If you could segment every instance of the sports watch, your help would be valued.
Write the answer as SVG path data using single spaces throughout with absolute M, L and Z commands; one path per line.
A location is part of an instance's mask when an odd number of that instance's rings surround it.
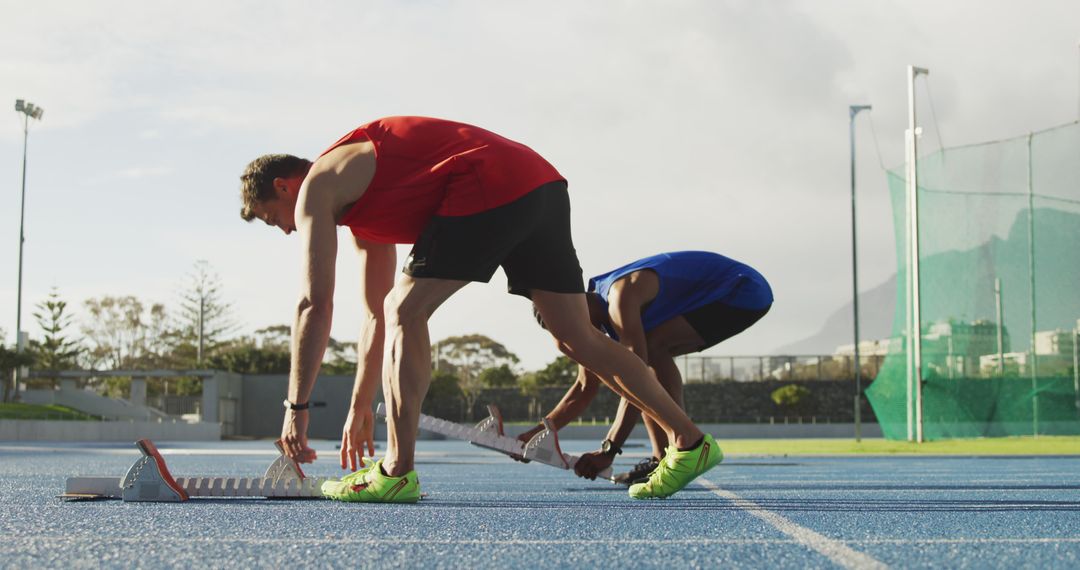
M 606 456 L 613 457 L 617 455 L 622 453 L 621 447 L 617 445 L 610 439 L 604 439 L 601 445 L 601 453 Z
M 306 410 L 310 407 L 310 403 L 306 402 L 301 404 L 295 404 L 286 398 L 283 402 L 285 409 L 290 410 L 295 410 L 297 411 L 302 410 Z

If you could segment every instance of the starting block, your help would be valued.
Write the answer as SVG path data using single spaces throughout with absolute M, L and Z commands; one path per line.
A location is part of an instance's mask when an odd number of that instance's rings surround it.
M 329 478 L 306 477 L 296 462 L 286 456 L 280 442 L 275 442 L 279 455 L 267 469 L 263 477 L 173 477 L 160 453 L 150 440 L 144 439 L 135 443 L 141 454 L 123 478 L 107 477 L 72 477 L 67 479 L 63 498 L 73 500 L 106 499 L 121 499 L 126 502 L 183 502 L 192 497 L 218 497 L 305 498 L 322 498 L 321 484 Z
M 542 420 L 545 428 L 526 443 L 504 435 L 501 414 L 496 406 L 489 404 L 487 408 L 490 415 L 472 428 L 423 414 L 419 418 L 419 427 L 424 430 L 456 439 L 467 441 L 475 445 L 514 457 L 536 462 L 572 471 L 579 458 L 573 455 L 563 453 L 559 445 L 558 432 L 546 417 Z M 611 468 L 607 468 L 596 476 L 611 481 L 613 476 Z M 380 403 L 376 410 L 377 416 L 385 418 L 387 414 L 385 404 Z

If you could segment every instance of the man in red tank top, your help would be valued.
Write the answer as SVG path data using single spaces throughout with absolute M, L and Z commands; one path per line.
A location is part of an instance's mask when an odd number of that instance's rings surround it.
M 689 470 L 672 468 L 664 488 L 651 496 L 667 496 L 719 462 L 716 443 L 695 426 L 639 358 L 591 326 L 578 260 L 572 243 L 567 182 L 549 163 L 528 147 L 475 126 L 424 117 L 390 117 L 368 123 L 344 135 L 313 162 L 290 155 L 263 155 L 250 163 L 241 177 L 242 217 L 249 221 L 257 218 L 290 234 L 297 231 L 302 242 L 302 290 L 293 327 L 292 357 L 282 439 L 289 457 L 307 463 L 316 457 L 307 443 L 308 401 L 330 336 L 338 225 L 349 226 L 362 261 L 364 300 L 367 316 L 359 344 L 359 362 L 350 411 L 342 432 L 341 468 L 364 467 L 363 452 L 374 455 L 372 404 L 381 382 L 388 411 L 388 437 L 386 457 L 324 489 L 327 496 L 343 500 L 373 502 L 410 502 L 419 499 L 419 488 L 413 466 L 420 407 L 430 383 L 431 367 L 427 321 L 440 305 L 469 282 L 487 282 L 499 266 L 506 274 L 510 292 L 531 298 L 561 351 L 597 374 L 610 387 L 658 422 L 675 446 L 695 455 Z M 394 284 L 397 242 L 414 244 L 399 280 Z

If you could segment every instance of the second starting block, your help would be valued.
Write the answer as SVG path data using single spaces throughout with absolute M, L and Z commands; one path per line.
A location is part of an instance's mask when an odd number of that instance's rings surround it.
M 573 470 L 579 458 L 573 455 L 563 453 L 559 445 L 558 432 L 547 418 L 543 419 L 544 430 L 538 433 L 527 442 L 505 436 L 501 414 L 496 406 L 489 404 L 487 408 L 490 415 L 472 428 L 423 414 L 419 418 L 419 427 L 424 430 L 464 441 L 511 456 L 537 462 L 567 470 Z M 610 481 L 613 477 L 611 467 L 600 472 L 596 476 Z M 385 404 L 380 403 L 375 411 L 377 415 L 385 418 L 387 414 Z

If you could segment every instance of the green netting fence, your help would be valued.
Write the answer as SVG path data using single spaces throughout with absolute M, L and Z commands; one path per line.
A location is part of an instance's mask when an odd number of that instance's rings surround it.
M 1080 319 L 1080 122 L 1007 140 L 945 149 L 918 159 L 919 192 L 922 373 L 922 428 L 924 439 L 1026 435 L 1080 435 L 1080 389 L 1075 350 Z M 915 432 L 915 397 L 909 397 L 910 340 L 905 337 L 908 306 L 906 252 L 905 176 L 903 167 L 887 172 L 893 207 L 899 265 L 896 311 L 889 354 L 867 394 L 886 438 L 909 439 Z

